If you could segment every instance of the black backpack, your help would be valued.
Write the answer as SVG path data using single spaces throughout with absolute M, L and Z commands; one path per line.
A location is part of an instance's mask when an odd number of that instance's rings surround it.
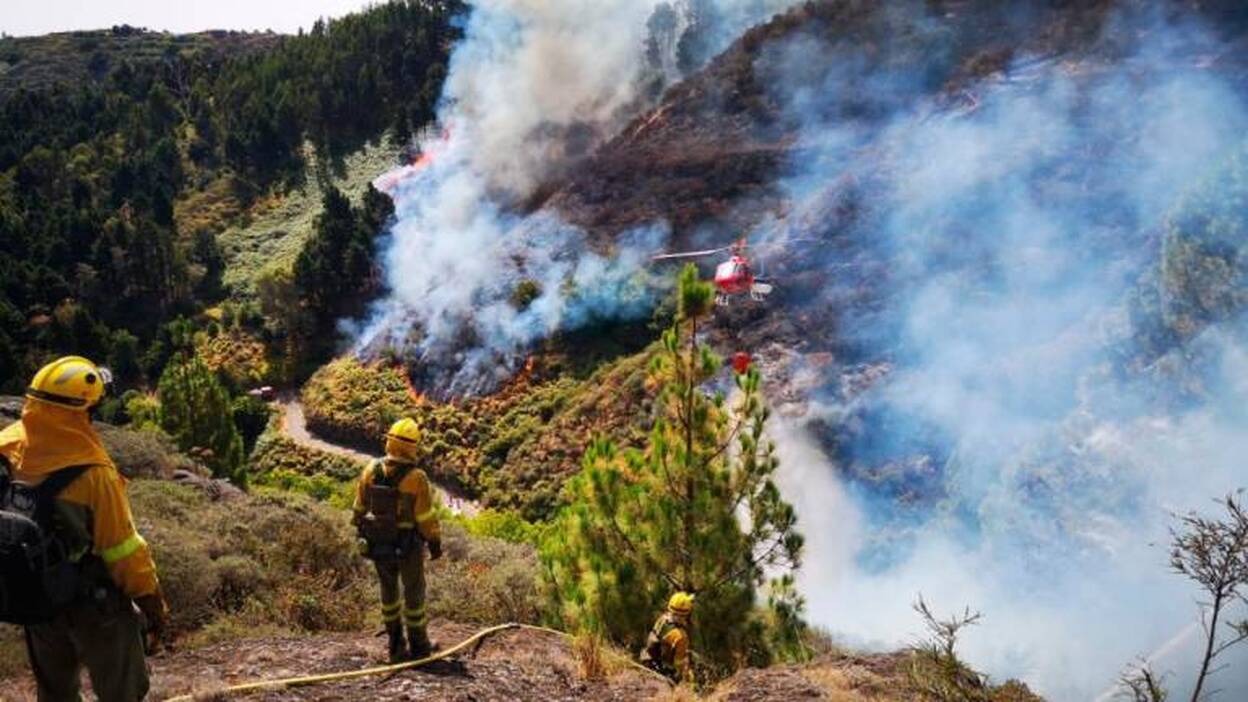
M 8 461 L 0 456 L 0 622 L 22 625 L 38 624 L 49 621 L 59 612 L 78 598 L 80 593 L 81 567 L 51 528 L 55 497 L 90 467 L 85 465 L 62 468 L 49 475 L 39 485 L 32 487 L 13 480 Z
M 362 555 L 373 560 L 390 560 L 404 557 L 409 554 L 414 544 L 411 530 L 400 530 L 396 521 L 400 497 L 398 486 L 414 467 L 410 464 L 401 464 L 392 476 L 387 476 L 384 471 L 384 461 L 378 460 L 372 465 L 373 479 L 365 493 L 367 513 L 359 528 L 359 534 L 367 543 Z

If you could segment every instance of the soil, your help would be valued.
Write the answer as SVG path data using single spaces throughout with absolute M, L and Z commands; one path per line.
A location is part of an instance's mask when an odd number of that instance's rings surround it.
M 479 649 L 421 668 L 393 674 L 260 692 L 229 698 L 275 702 L 303 700 L 445 700 L 449 702 L 487 701 L 626 700 L 649 699 L 669 689 L 665 682 L 630 668 L 601 681 L 586 681 L 580 676 L 566 640 L 552 634 L 525 630 L 503 632 L 484 640 Z M 272 679 L 356 670 L 385 664 L 385 637 L 362 633 L 343 633 L 313 636 L 258 638 L 214 645 L 190 651 L 165 652 L 150 659 L 153 689 L 148 699 L 159 700 L 194 692 L 204 700 L 224 699 L 218 691 L 229 685 Z M 475 626 L 435 622 L 431 630 L 433 638 L 447 648 L 479 631 Z M 0 699 L 22 702 L 35 700 L 32 679 L 27 676 L 0 684 Z

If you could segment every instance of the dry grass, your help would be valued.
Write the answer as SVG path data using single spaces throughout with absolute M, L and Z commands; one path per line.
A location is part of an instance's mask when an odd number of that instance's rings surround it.
M 232 329 L 213 335 L 203 334 L 196 337 L 196 352 L 210 369 L 223 374 L 234 388 L 248 388 L 274 380 L 266 346 L 261 340 L 246 332 L 238 329 Z
M 901 702 L 902 698 L 898 696 L 896 683 L 861 667 L 854 666 L 840 667 L 829 665 L 816 665 L 802 671 L 802 676 L 815 685 L 833 702 Z
M 699 702 L 700 699 L 716 700 L 724 699 L 717 694 L 714 694 L 707 698 L 701 698 L 694 690 L 687 686 L 681 686 L 672 688 L 652 697 L 650 702 Z
M 322 210 L 322 194 L 315 177 L 316 163 L 314 149 L 305 146 L 304 157 L 307 164 L 306 186 L 283 194 L 271 195 L 260 200 L 234 224 L 221 231 L 218 238 L 227 262 L 224 283 L 234 296 L 251 297 L 255 295 L 255 282 L 261 273 L 271 266 L 291 266 L 312 230 L 316 218 Z M 376 145 L 369 145 L 344 159 L 345 171 L 333 178 L 335 184 L 354 204 L 358 204 L 369 182 L 395 165 L 395 150 L 387 138 Z
M 573 641 L 573 653 L 578 665 L 578 674 L 582 679 L 595 681 L 604 680 L 607 676 L 607 668 L 604 651 L 605 645 L 601 635 L 585 632 L 576 636 Z
M 216 232 L 223 230 L 236 221 L 243 211 L 243 205 L 236 196 L 229 177 L 221 175 L 197 190 L 192 190 L 174 203 L 174 217 L 179 231 L 185 235 L 192 235 L 201 230 Z

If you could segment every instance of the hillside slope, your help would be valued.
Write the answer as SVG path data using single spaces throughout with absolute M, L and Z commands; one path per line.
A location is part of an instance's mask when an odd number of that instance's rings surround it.
M 840 0 L 819 0 L 807 3 L 748 32 L 700 72 L 668 90 L 658 107 L 640 116 L 575 171 L 542 191 L 540 204 L 554 208 L 575 223 L 607 236 L 661 218 L 673 224 L 678 245 L 687 244 L 695 229 L 710 227 L 729 241 L 744 227 L 751 227 L 782 205 L 784 195 L 778 183 L 807 152 L 799 139 L 802 126 L 784 104 L 787 96 L 805 89 L 836 91 L 837 109 L 848 119 L 884 119 L 897 102 L 956 94 L 956 88 L 1008 65 L 1015 55 L 1062 53 L 1085 45 L 1097 35 L 1114 2 L 1109 0 L 1087 3 L 1018 3 L 1036 7 L 1034 14 L 1021 13 L 987 0 L 928 2 L 922 17 L 909 10 L 890 12 L 875 3 Z M 812 66 L 803 85 L 777 73 L 778 53 L 793 40 L 822 44 L 820 50 L 834 53 L 862 47 L 869 62 L 858 71 L 924 72 L 923 82 L 895 95 L 882 95 L 864 78 L 862 84 L 816 84 L 828 78 L 822 66 Z
M 133 65 L 162 64 L 172 77 L 187 71 L 187 63 L 220 67 L 228 58 L 236 59 L 271 49 L 281 41 L 282 36 L 268 32 L 211 31 L 188 34 L 157 32 L 122 25 L 105 30 L 68 32 L 29 37 L 0 37 L 0 101 L 18 90 L 41 91 L 58 84 L 76 88 L 88 83 L 102 83 L 114 68 L 126 63 Z
M 433 699 L 451 702 L 541 702 L 579 700 L 620 702 L 691 699 L 689 692 L 672 690 L 664 681 L 615 659 L 608 659 L 603 675 L 587 680 L 577 654 L 565 638 L 539 631 L 512 630 L 490 637 L 467 653 L 419 669 L 292 688 L 276 689 L 236 697 L 269 702 Z M 208 698 L 226 686 L 278 679 L 352 671 L 384 665 L 382 639 L 364 632 L 298 637 L 266 637 L 222 643 L 188 651 L 168 651 L 151 659 L 154 700 L 192 693 Z M 704 693 L 715 702 L 791 702 L 795 700 L 828 700 L 834 702 L 910 702 L 940 699 L 923 691 L 927 683 L 911 652 L 886 654 L 827 654 L 808 664 L 746 670 Z M 984 685 L 975 699 L 985 702 L 1041 702 L 1024 687 L 1012 682 L 996 687 Z M 480 628 L 436 620 L 431 627 L 433 638 L 446 648 L 471 636 Z M 12 702 L 27 702 L 34 699 L 29 679 L 0 683 L 0 695 Z

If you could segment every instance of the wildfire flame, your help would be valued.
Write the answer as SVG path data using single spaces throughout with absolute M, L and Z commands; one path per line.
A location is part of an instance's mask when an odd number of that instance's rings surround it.
M 451 136 L 450 128 L 446 128 L 441 132 L 437 141 L 431 141 L 423 143 L 420 155 L 413 161 L 381 175 L 373 181 L 373 186 L 378 190 L 393 197 L 395 191 L 400 183 L 424 170 L 436 160 L 450 140 Z

